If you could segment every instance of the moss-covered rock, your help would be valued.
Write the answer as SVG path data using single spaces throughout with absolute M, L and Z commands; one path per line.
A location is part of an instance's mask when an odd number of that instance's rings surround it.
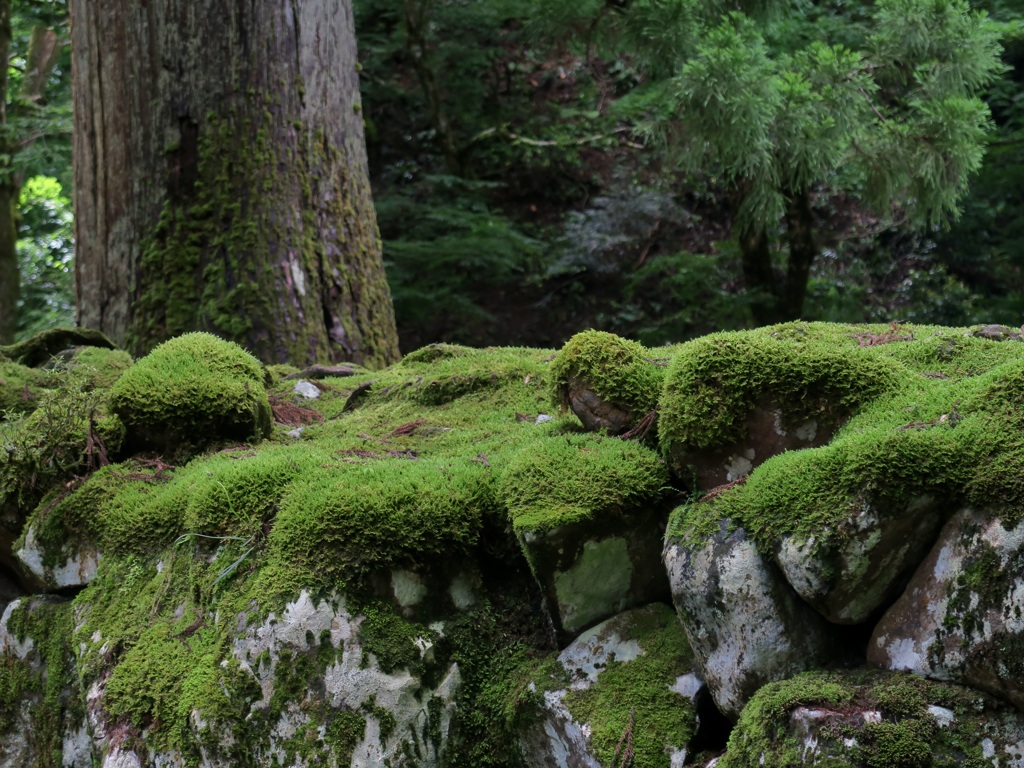
M 613 336 L 584 333 L 557 358 L 548 351 L 431 345 L 384 371 L 276 368 L 268 375 L 240 350 L 210 337 L 183 337 L 162 362 L 140 361 L 113 385 L 128 408 L 138 393 L 155 396 L 133 422 L 135 442 L 119 450 L 118 417 L 105 417 L 112 375 L 128 361 L 121 353 L 82 348 L 56 361 L 34 410 L 0 423 L 0 565 L 10 570 L 13 540 L 35 556 L 46 589 L 81 590 L 56 634 L 68 639 L 88 709 L 87 738 L 102 762 L 211 765 L 314 764 L 511 768 L 521 764 L 517 734 L 534 733 L 539 764 L 557 762 L 574 722 L 584 765 L 609 764 L 624 733 L 642 764 L 675 766 L 715 740 L 688 741 L 698 678 L 688 673 L 691 654 L 669 608 L 651 608 L 650 633 L 581 631 L 628 606 L 673 599 L 715 700 L 733 717 L 761 685 L 821 664 L 859 662 L 870 627 L 834 628 L 827 622 L 871 619 L 891 601 L 943 522 L 956 509 L 999 511 L 963 526 L 962 543 L 937 549 L 961 565 L 943 593 L 919 589 L 931 607 L 946 605 L 924 674 L 949 676 L 984 670 L 972 683 L 1010 699 L 1020 655 L 1012 629 L 1018 621 L 1016 548 L 1024 499 L 1024 344 L 957 329 L 791 324 L 744 333 L 718 335 L 665 351 L 685 359 L 671 363 Z M 648 444 L 581 432 L 576 416 L 551 412 L 551 386 L 590 360 L 608 383 L 631 371 L 622 388 L 674 376 L 661 390 L 668 468 Z M 750 465 L 747 480 L 697 497 L 673 512 L 662 562 L 666 517 L 692 476 L 672 448 L 685 442 L 691 455 L 732 452 Z M 822 764 L 923 760 L 918 741 L 898 729 L 898 712 L 857 743 L 885 748 L 822 758 Z M 826 745 L 847 712 L 836 708 L 822 717 L 803 711 L 797 725 Z M 981 757 L 1010 755 L 996 737 L 1004 714 L 982 705 L 993 748 Z M 95 576 L 72 583 L 54 576 L 82 564 L 86 551 L 95 553 Z M 573 644 L 594 653 L 593 665 L 556 659 L 554 649 Z M 164 376 L 165 385 L 131 383 L 145 363 Z M 19 669 L 17 647 L 0 652 L 0 669 Z M 748 458 L 751 435 L 763 426 L 771 439 Z M 860 613 L 847 615 L 831 602 L 854 597 Z M 37 707 L 29 719 L 60 718 L 57 708 Z M 975 643 L 990 627 L 998 641 L 984 649 Z M 237 420 L 228 428 L 210 417 L 228 410 Z M 650 403 L 632 400 L 631 425 Z M 312 397 L 296 398 L 296 374 Z M 171 452 L 130 455 L 143 445 Z M 216 398 L 236 395 L 237 411 Z M 556 697 L 565 718 L 551 718 Z
M 667 471 L 656 453 L 637 442 L 593 435 L 565 435 L 536 440 L 509 460 L 498 489 L 535 577 L 544 592 L 552 622 L 564 643 L 584 628 L 630 607 L 668 598 L 668 588 L 660 562 L 660 550 L 667 509 L 660 501 L 670 490 Z
M 28 413 L 36 407 L 39 390 L 45 387 L 49 376 L 43 371 L 11 362 L 0 362 L 0 420 L 11 414 L 19 414 Z
M 556 406 L 564 410 L 572 410 L 588 430 L 619 434 L 628 430 L 656 408 L 664 377 L 665 355 L 657 355 L 637 343 L 606 332 L 588 331 L 574 335 L 559 352 L 552 363 L 553 395 Z
M 582 634 L 556 657 L 558 664 L 545 675 L 535 675 L 534 689 L 544 694 L 536 719 L 529 720 L 518 736 L 526 765 L 538 768 L 551 765 L 553 756 L 560 755 L 565 765 L 600 766 L 620 765 L 625 753 L 633 754 L 633 764 L 653 767 L 682 765 L 699 726 L 694 698 L 702 683 L 693 674 L 693 658 L 673 612 L 664 605 L 657 604 L 619 614 Z
M 905 591 L 877 625 L 868 648 L 868 661 L 878 666 L 969 685 L 1024 708 L 1024 588 L 1019 577 L 1024 566 L 1024 524 L 1016 510 L 964 508 L 950 519 L 928 556 L 920 565 Z
M 131 444 L 173 451 L 188 445 L 200 447 L 215 441 L 258 439 L 270 435 L 271 415 L 264 384 L 264 373 L 259 362 L 237 345 L 205 333 L 189 333 L 166 342 L 135 364 L 118 379 L 111 391 L 111 407 L 125 424 Z
M 715 763 L 720 768 L 777 768 L 800 765 L 845 766 L 852 768 L 915 768 L 919 766 L 987 766 L 1014 765 L 1020 760 L 1024 738 L 1024 717 L 969 689 L 927 681 L 904 674 L 857 671 L 844 673 L 811 672 L 764 687 L 747 705 L 731 735 L 726 754 Z
M 14 361 L 30 367 L 40 366 L 63 351 L 76 347 L 88 346 L 114 350 L 116 346 L 107 336 L 98 330 L 81 328 L 53 328 L 39 333 L 29 339 L 7 346 L 0 346 L 0 355 Z
M 852 414 L 884 393 L 899 388 L 913 373 L 897 361 L 859 345 L 848 326 L 797 323 L 743 332 L 712 334 L 682 346 L 672 360 L 661 395 L 658 429 L 663 452 L 681 478 L 696 475 L 698 486 L 706 489 L 739 479 L 770 457 L 788 450 L 823 445 Z

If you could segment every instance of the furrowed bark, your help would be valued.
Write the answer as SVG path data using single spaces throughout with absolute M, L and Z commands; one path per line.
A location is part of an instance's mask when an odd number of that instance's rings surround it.
M 367 176 L 351 4 L 332 0 L 269 0 L 255 4 L 224 0 L 75 0 L 71 5 L 75 124 L 76 285 L 80 324 L 101 329 L 136 355 L 185 330 L 206 330 L 243 344 L 264 361 L 306 364 L 347 360 L 380 367 L 398 358 L 397 340 Z

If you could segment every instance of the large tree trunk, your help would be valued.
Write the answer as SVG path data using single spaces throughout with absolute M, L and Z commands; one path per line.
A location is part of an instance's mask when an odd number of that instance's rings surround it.
M 16 249 L 15 204 L 18 192 L 14 187 L 14 175 L 9 162 L 0 177 L 0 344 L 12 343 L 17 327 L 17 306 L 20 290 L 20 273 Z M 7 127 L 6 107 L 8 80 L 7 73 L 12 35 L 10 15 L 11 0 L 0 0 L 0 88 L 0 127 Z M 1 146 L 0 152 L 8 153 L 9 147 Z
M 80 325 L 99 328 L 138 355 L 169 336 L 202 329 L 242 343 L 262 359 L 300 364 L 346 359 L 376 367 L 398 359 L 397 338 L 368 183 L 350 0 L 148 0 L 73 0 L 71 7 L 75 124 L 76 287 Z

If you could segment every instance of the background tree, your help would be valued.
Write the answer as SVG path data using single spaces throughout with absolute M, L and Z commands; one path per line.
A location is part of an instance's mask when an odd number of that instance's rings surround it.
M 980 93 L 999 71 L 999 29 L 962 0 L 881 0 L 874 4 L 750 4 L 745 11 L 729 3 L 699 3 L 692 0 L 635 0 L 624 12 L 608 14 L 611 23 L 644 57 L 652 74 L 648 87 L 636 93 L 637 113 L 690 171 L 702 170 L 720 179 L 729 194 L 747 291 L 752 293 L 754 316 L 761 323 L 800 318 L 811 267 L 820 249 L 816 234 L 829 201 L 843 194 L 885 215 L 934 226 L 955 217 L 971 173 L 980 167 L 990 116 Z M 665 79 L 656 76 L 674 66 L 674 75 Z M 786 260 L 781 272 L 775 265 L 778 255 Z M 658 94 L 658 109 L 650 109 L 653 94 Z
M 203 329 L 240 342 L 264 360 L 295 362 L 347 359 L 375 366 L 394 361 L 398 352 L 391 300 L 385 281 L 367 175 L 350 3 L 331 0 L 240 4 L 223 0 L 162 0 L 142 6 L 130 0 L 77 0 L 72 7 L 75 107 L 76 290 L 80 325 L 100 328 L 138 355 L 168 337 L 190 330 Z
M 19 326 L 18 311 L 21 281 L 17 246 L 18 235 L 16 218 L 21 188 L 28 175 L 51 171 L 53 164 L 60 165 L 67 160 L 67 137 L 70 127 L 68 110 L 64 109 L 62 95 L 66 97 L 69 84 L 67 77 L 67 41 L 63 26 L 66 21 L 65 3 L 54 0 L 21 1 L 16 8 L 11 0 L 0 0 L 0 343 L 11 342 Z

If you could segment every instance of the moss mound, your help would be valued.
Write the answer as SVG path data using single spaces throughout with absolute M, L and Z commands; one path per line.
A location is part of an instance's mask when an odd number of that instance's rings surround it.
M 601 428 L 617 433 L 633 425 L 656 407 L 664 376 L 664 363 L 653 353 L 637 343 L 606 332 L 586 331 L 572 337 L 556 356 L 551 366 L 554 404 L 564 411 L 571 409 L 578 414 L 588 427 L 595 429 Z M 584 412 L 595 412 L 594 424 L 589 424 Z
M 183 445 L 202 446 L 217 440 L 245 440 L 269 436 L 271 427 L 270 407 L 264 387 L 264 375 L 260 363 L 236 344 L 205 333 L 190 333 L 165 342 L 135 364 L 120 377 L 111 390 L 111 404 L 114 411 L 125 422 L 130 442 L 171 451 Z
M 540 533 L 565 525 L 609 517 L 657 500 L 668 488 L 669 476 L 664 464 L 655 452 L 635 442 L 592 435 L 564 435 L 536 441 L 510 459 L 500 484 L 500 495 L 511 516 L 516 533 Z
M 663 451 L 670 456 L 682 456 L 692 451 L 725 445 L 742 437 L 744 422 L 758 404 L 771 403 L 783 405 L 789 418 L 796 422 L 824 418 L 831 420 L 850 414 L 883 393 L 899 388 L 912 375 L 905 365 L 868 347 L 859 346 L 852 327 L 801 323 L 741 332 L 712 334 L 682 346 L 670 364 L 660 402 L 659 434 Z
M 388 567 L 405 567 L 466 556 L 476 543 L 485 515 L 497 508 L 491 473 L 486 466 L 465 460 L 388 458 L 326 470 L 304 478 L 292 486 L 283 501 L 268 543 L 280 568 L 311 574 L 320 585 L 358 582 L 361 577 Z

